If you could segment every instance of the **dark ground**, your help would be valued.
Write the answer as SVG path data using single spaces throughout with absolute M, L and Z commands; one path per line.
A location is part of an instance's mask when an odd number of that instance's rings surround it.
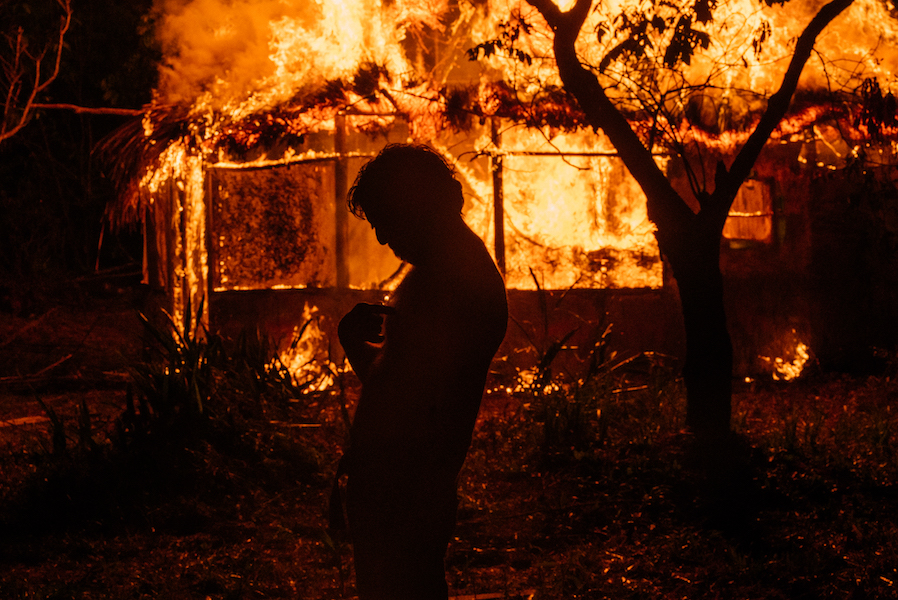
M 898 387 L 893 356 L 890 372 L 864 379 L 812 373 L 796 383 L 741 382 L 734 399 L 734 425 L 740 436 L 713 451 L 700 448 L 682 430 L 683 404 L 681 384 L 665 369 L 613 374 L 589 390 L 540 395 L 497 388 L 486 396 L 473 447 L 462 478 L 457 538 L 447 557 L 451 593 L 468 598 L 893 598 L 898 596 L 898 415 Z M 31 311 L 0 313 L 0 598 L 340 598 L 354 596 L 348 547 L 329 535 L 324 514 L 332 474 L 345 431 L 338 394 L 305 395 L 281 405 L 260 396 L 220 405 L 215 428 L 177 443 L 123 444 L 114 424 L 124 412 L 132 368 L 146 361 L 144 331 L 135 309 L 144 299 L 139 286 L 119 287 L 109 281 L 82 286 L 63 301 L 44 302 Z M 237 399 L 239 392 L 221 385 L 219 394 Z

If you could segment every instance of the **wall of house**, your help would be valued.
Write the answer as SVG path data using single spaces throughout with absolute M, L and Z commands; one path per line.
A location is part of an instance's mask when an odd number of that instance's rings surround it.
M 743 196 L 733 207 L 738 213 L 727 228 L 721 260 L 737 376 L 770 377 L 776 358 L 791 363 L 801 343 L 810 347 L 811 363 L 826 369 L 861 370 L 875 368 L 876 349 L 894 348 L 898 337 L 898 197 L 889 166 L 863 172 L 832 153 L 833 144 L 813 141 L 769 145 L 760 159 Z M 338 319 L 358 301 L 381 301 L 399 264 L 387 249 L 376 243 L 366 222 L 345 215 L 342 235 L 337 213 L 346 207 L 335 202 L 338 158 L 326 158 L 302 164 L 263 169 L 208 169 L 210 216 L 210 326 L 234 334 L 243 327 L 259 325 L 276 339 L 289 341 L 297 327 L 313 318 L 334 357 L 342 355 L 335 336 Z M 683 358 L 685 349 L 676 286 L 667 275 L 662 287 L 629 289 L 509 290 L 512 320 L 496 368 L 507 376 L 536 365 L 553 342 L 566 339 L 554 367 L 576 379 L 600 338 L 605 353 L 625 357 L 644 352 L 666 357 L 672 365 Z M 343 160 L 344 188 L 371 154 L 392 138 L 375 138 L 355 132 L 350 143 L 361 154 Z M 490 168 L 486 157 L 459 164 L 471 205 L 475 193 L 473 181 Z M 344 272 L 351 289 L 336 285 L 336 246 L 341 235 L 345 255 L 362 257 Z M 683 168 L 672 160 L 668 168 L 676 188 L 688 194 Z M 333 151 L 333 136 L 323 135 L 316 143 L 324 152 Z M 156 248 L 155 270 L 163 274 L 165 247 Z M 492 214 L 483 210 L 487 228 Z
M 809 369 L 846 371 L 860 373 L 875 372 L 882 367 L 884 350 L 893 350 L 898 342 L 898 195 L 894 183 L 894 166 L 865 167 L 834 153 L 831 139 L 826 145 L 812 137 L 809 142 L 774 143 L 767 146 L 755 167 L 752 185 L 766 185 L 771 204 L 770 235 L 765 239 L 730 238 L 723 241 L 721 260 L 730 330 L 734 342 L 736 375 L 756 376 L 770 372 L 774 359 L 795 360 L 798 343 L 807 344 L 810 354 Z M 685 188 L 684 178 L 675 178 L 680 188 Z

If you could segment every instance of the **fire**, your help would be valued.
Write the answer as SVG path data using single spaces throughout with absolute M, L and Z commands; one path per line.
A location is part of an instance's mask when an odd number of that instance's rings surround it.
M 627 287 L 661 287 L 662 267 L 652 225 L 646 215 L 645 196 L 614 155 L 613 149 L 604 137 L 590 132 L 551 133 L 517 127 L 504 132 L 499 147 L 494 146 L 487 135 L 478 142 L 503 158 L 503 189 L 505 216 L 506 285 L 514 289 L 547 289 Z M 465 216 L 474 229 L 485 238 L 492 215 L 492 183 L 482 180 L 477 189 L 485 190 Z
M 184 321 L 184 313 L 188 304 L 198 307 L 209 275 L 208 254 L 205 249 L 206 223 L 204 196 L 204 174 L 202 157 L 190 153 L 183 143 L 172 143 L 161 155 L 156 169 L 147 172 L 140 185 L 149 198 L 148 205 L 161 204 L 157 208 L 177 226 L 181 234 L 175 238 L 174 246 L 170 250 L 174 256 L 168 256 L 169 249 L 165 250 L 165 256 L 174 264 L 173 281 L 166 281 L 172 292 L 172 315 L 179 328 Z M 208 316 L 208 303 L 203 303 L 204 314 L 199 316 L 204 322 Z
M 777 89 L 787 66 L 795 40 L 823 3 L 811 0 L 790 3 L 788 7 L 772 6 L 750 0 L 720 3 L 715 20 L 707 29 L 715 41 L 701 61 L 687 68 L 687 81 L 701 81 L 706 77 L 728 84 L 726 89 L 742 89 L 768 95 Z M 803 89 L 838 89 L 846 85 L 856 87 L 864 77 L 890 77 L 896 66 L 894 53 L 887 49 L 898 39 L 898 24 L 890 13 L 895 8 L 880 0 L 858 0 L 846 13 L 828 27 L 818 39 L 815 49 L 818 55 L 805 66 L 800 85 Z
M 415 113 L 419 117 L 413 125 L 423 137 L 436 132 L 428 113 L 438 112 L 439 97 L 431 84 L 417 82 L 425 73 L 410 62 L 407 50 L 409 40 L 425 29 L 440 32 L 444 29 L 442 18 L 448 10 L 448 0 L 397 0 L 389 3 L 378 0 L 237 0 L 229 3 L 216 0 L 168 1 L 164 3 L 158 31 L 165 54 L 156 98 L 163 103 L 190 103 L 192 117 L 205 120 L 207 130 L 203 135 L 210 144 L 227 130 L 239 136 L 239 123 L 281 106 L 303 107 L 281 118 L 282 127 L 304 132 L 320 130 L 333 132 L 333 119 L 338 110 L 326 101 L 315 100 L 334 82 L 351 82 L 353 87 L 342 91 L 341 103 L 358 108 L 369 116 L 349 116 L 350 121 L 367 121 L 398 111 Z M 368 123 L 352 122 L 364 129 Z
M 211 287 L 206 241 L 209 237 L 204 190 L 209 185 L 208 168 L 286 165 L 306 161 L 366 156 L 355 147 L 337 149 L 334 140 L 342 122 L 352 131 L 430 143 L 456 163 L 466 191 L 465 219 L 491 248 L 495 243 L 494 204 L 496 179 L 484 164 L 501 164 L 506 278 L 510 288 L 632 287 L 655 288 L 662 286 L 662 266 L 641 190 L 623 168 L 604 137 L 584 128 L 577 109 L 563 94 L 546 95 L 546 86 L 561 84 L 553 61 L 552 34 L 534 9 L 521 0 L 158 0 L 157 32 L 164 54 L 155 105 L 179 105 L 190 121 L 182 128 L 148 117 L 143 125 L 147 137 L 161 149 L 140 185 L 145 205 L 165 204 L 162 214 L 178 227 L 177 243 L 166 255 L 176 265 L 168 283 L 176 313 Z M 725 152 L 743 142 L 767 94 L 778 87 L 796 37 L 822 4 L 817 0 L 795 0 L 786 7 L 757 0 L 718 1 L 712 21 L 691 24 L 711 40 L 684 68 L 654 69 L 673 31 L 679 4 L 634 0 L 597 1 L 577 43 L 583 61 L 595 65 L 629 35 L 616 15 L 653 10 L 669 23 L 655 32 L 654 45 L 645 49 L 647 61 L 610 60 L 599 74 L 613 96 L 639 97 L 666 110 L 658 122 L 671 138 Z M 859 0 L 822 34 L 800 84 L 804 90 L 854 90 L 864 78 L 877 77 L 887 92 L 894 80 L 898 23 L 894 0 Z M 514 43 L 531 62 L 512 61 L 501 51 L 472 64 L 464 51 L 498 37 L 521 18 L 529 24 Z M 790 116 L 776 135 L 792 140 L 816 126 L 819 138 L 842 157 L 858 149 L 834 145 L 817 121 L 823 112 L 812 105 Z M 218 257 L 214 269 L 224 274 L 215 289 L 242 288 Z M 714 125 L 703 131 L 683 116 L 696 109 Z M 645 115 L 631 104 L 634 126 L 646 131 Z M 782 366 L 801 369 L 804 359 L 799 363 L 782 361 Z M 689 92 L 692 85 L 703 86 L 699 95 Z M 462 156 L 482 157 L 467 163 Z M 294 281 L 271 284 L 300 286 Z
M 793 357 L 791 361 L 785 358 L 777 357 L 772 359 L 769 357 L 764 356 L 759 357 L 772 366 L 772 376 L 775 381 L 790 381 L 795 379 L 800 376 L 803 371 L 806 364 L 810 358 L 810 348 L 804 343 L 795 338 L 795 330 L 792 330 L 795 345 L 791 352 Z
M 399 74 L 407 67 L 399 46 L 412 19 L 439 14 L 441 3 L 432 3 L 416 10 L 403 1 L 385 7 L 375 0 L 314 1 L 248 0 L 221 2 L 214 0 L 194 0 L 185 3 L 173 0 L 163 4 L 159 35 L 167 56 L 158 94 L 168 102 L 191 101 L 232 112 L 238 118 L 261 108 L 274 106 L 289 99 L 298 91 L 323 82 L 351 75 L 362 61 L 376 61 Z
M 775 358 L 774 363 L 775 371 L 773 375 L 774 380 L 783 380 L 788 381 L 797 378 L 803 370 L 804 366 L 810 357 L 807 345 L 803 343 L 799 343 L 795 349 L 795 357 L 791 363 L 787 363 L 783 358 Z
M 708 36 L 707 48 L 698 48 L 688 64 L 669 69 L 661 68 L 663 53 L 672 36 L 681 3 L 658 3 L 645 0 L 621 0 L 597 2 L 581 32 L 576 48 L 584 63 L 600 67 L 597 72 L 609 95 L 633 112 L 631 118 L 641 129 L 656 123 L 667 136 L 684 143 L 696 141 L 730 151 L 742 145 L 766 102 L 765 97 L 778 88 L 790 60 L 796 39 L 822 5 L 818 0 L 797 0 L 786 5 L 749 0 L 717 3 L 713 20 L 706 23 L 692 22 L 693 29 Z M 898 55 L 892 51 L 898 38 L 898 10 L 892 0 L 858 0 L 819 36 L 813 57 L 804 68 L 798 89 L 808 92 L 854 92 L 866 78 L 883 81 L 887 92 L 894 84 Z M 515 49 L 531 59 L 530 64 L 510 59 L 501 51 L 485 59 L 495 75 L 514 85 L 523 104 L 545 102 L 545 85 L 561 85 L 553 59 L 552 34 L 536 10 L 523 1 L 493 0 L 478 42 L 501 36 L 502 24 L 526 21 L 530 26 L 516 31 Z M 648 43 L 641 46 L 636 59 L 625 60 L 625 54 L 603 64 L 603 59 L 632 35 L 619 15 L 655 14 L 667 19 L 667 27 L 649 28 Z M 710 136 L 695 128 L 696 118 L 714 134 Z
M 513 79 L 525 97 L 534 97 L 545 84 L 559 84 L 552 57 L 552 34 L 537 12 L 523 0 L 458 1 L 440 0 L 332 0 L 326 1 L 274 0 L 160 0 L 158 34 L 165 56 L 157 97 L 161 103 L 192 103 L 195 115 L 211 112 L 226 114 L 231 122 L 293 102 L 337 80 L 352 81 L 363 64 L 378 66 L 370 81 L 349 95 L 348 102 L 379 111 L 400 109 L 422 118 L 444 108 L 439 88 L 451 79 L 475 83 L 482 74 L 484 83 Z M 622 93 L 649 92 L 676 113 L 689 100 L 683 86 L 708 84 L 701 94 L 739 119 L 760 106 L 760 96 L 776 89 L 788 62 L 795 39 L 821 4 L 815 0 L 796 0 L 785 7 L 752 0 L 717 3 L 713 21 L 692 23 L 695 30 L 709 34 L 710 45 L 696 53 L 688 65 L 673 71 L 646 70 L 643 66 L 612 59 L 602 70 L 602 77 Z M 895 4 L 889 0 L 859 0 L 819 38 L 816 56 L 803 71 L 803 89 L 850 89 L 871 76 L 890 83 L 898 58 L 891 50 L 898 38 Z M 661 52 L 671 37 L 679 3 L 650 3 L 645 0 L 599 1 L 585 25 L 577 47 L 585 62 L 596 65 L 629 35 L 616 15 L 652 11 L 668 20 L 668 26 L 652 31 L 653 46 L 644 49 L 647 56 Z M 472 73 L 463 51 L 500 35 L 502 26 L 521 18 L 530 25 L 515 42 L 518 48 L 533 59 L 530 65 L 515 63 L 512 68 L 500 52 L 487 59 L 482 73 Z M 436 41 L 433 49 L 423 50 L 421 40 L 429 35 Z M 377 83 L 386 94 L 369 94 Z
M 295 385 L 305 393 L 329 390 L 334 384 L 339 368 L 324 351 L 328 346 L 328 338 L 318 324 L 318 308 L 305 303 L 302 314 L 301 325 L 295 326 L 291 343 L 287 348 L 280 352 L 278 358 L 271 364 L 272 369 L 281 365 L 288 370 L 292 377 Z

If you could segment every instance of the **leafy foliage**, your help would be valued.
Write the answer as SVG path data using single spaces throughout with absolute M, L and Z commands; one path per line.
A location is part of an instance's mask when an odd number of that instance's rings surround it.
M 535 274 L 531 272 L 537 291 L 541 322 L 536 324 L 523 323 L 512 319 L 528 340 L 535 357 L 533 369 L 519 371 L 515 389 L 535 421 L 541 425 L 539 444 L 544 461 L 574 460 L 607 443 L 611 436 L 649 442 L 662 430 L 679 427 L 683 416 L 677 397 L 682 392 L 674 361 L 665 356 L 653 353 L 640 353 L 626 358 L 609 349 L 607 341 L 613 325 L 602 322 L 587 322 L 582 325 L 594 330 L 594 340 L 578 362 L 580 370 L 572 371 L 569 360 L 561 366 L 559 358 L 573 350 L 568 344 L 581 327 L 574 327 L 554 339 L 549 332 L 568 291 L 556 297 L 542 289 Z
M 132 367 L 133 394 L 129 392 L 126 409 L 118 423 L 119 439 L 125 444 L 151 436 L 158 439 L 193 439 L 206 436 L 216 429 L 233 429 L 250 420 L 265 419 L 266 406 L 275 405 L 283 409 L 305 397 L 312 397 L 317 392 L 327 393 L 327 382 L 332 380 L 333 368 L 328 364 L 318 364 L 314 357 L 293 372 L 282 362 L 277 343 L 257 329 L 241 331 L 234 342 L 228 344 L 220 335 L 208 332 L 202 325 L 203 300 L 193 313 L 188 302 L 181 324 L 164 310 L 164 325 L 158 326 L 141 313 L 140 317 L 155 344 L 149 359 Z M 312 323 L 310 318 L 295 334 L 287 351 L 295 350 Z
M 532 55 L 518 47 L 517 43 L 522 33 L 527 34 L 531 33 L 532 27 L 527 21 L 520 16 L 512 21 L 498 24 L 499 37 L 478 44 L 466 51 L 467 58 L 473 61 L 483 59 L 487 59 L 496 54 L 503 53 L 507 56 L 527 65 L 532 65 L 534 59 Z
M 87 396 L 75 394 L 71 410 L 34 393 L 34 399 L 46 416 L 48 436 L 27 453 L 36 466 L 18 484 L 16 489 L 0 494 L 4 509 L 0 530 L 56 531 L 93 524 L 140 526 L 146 524 L 183 531 L 205 527 L 213 519 L 231 518 L 237 510 L 256 510 L 253 499 L 266 495 L 267 486 L 298 493 L 319 475 L 323 459 L 308 438 L 320 428 L 308 406 L 328 403 L 332 389 L 312 393 L 305 376 L 298 379 L 278 359 L 278 345 L 262 334 L 244 332 L 233 342 L 207 331 L 201 326 L 202 301 L 194 312 L 191 308 L 179 322 L 165 313 L 158 323 L 140 313 L 150 351 L 130 365 L 131 382 L 125 393 L 106 390 L 105 394 L 115 393 L 118 400 L 88 405 Z M 7 472 L 0 460 L 0 475 Z M 316 371 L 328 371 L 326 364 Z
M 209 400 L 214 392 L 213 364 L 220 356 L 220 340 L 208 334 L 201 325 L 203 300 L 193 314 L 189 300 L 182 323 L 176 323 L 174 318 L 166 312 L 166 325 L 158 328 L 144 314 L 140 315 L 147 331 L 158 344 L 158 357 L 131 369 L 141 414 L 135 412 L 133 403 L 129 403 L 123 421 L 123 432 L 138 427 L 159 435 L 185 435 L 191 430 L 199 427 L 209 409 Z
M 671 1 L 653 2 L 653 10 L 647 11 L 638 6 L 618 14 L 614 21 L 615 29 L 623 40 L 609 50 L 599 64 L 598 71 L 605 72 L 610 63 L 619 60 L 626 62 L 638 62 L 645 58 L 648 50 L 661 51 L 664 66 L 672 69 L 681 64 L 689 64 L 697 48 L 707 49 L 711 41 L 710 35 L 706 31 L 694 28 L 695 24 L 708 24 L 713 18 L 713 11 L 717 4 L 716 0 L 698 0 L 690 4 L 680 5 Z M 609 28 L 603 23 L 599 23 L 596 32 L 597 39 L 601 44 Z
M 883 139 L 884 130 L 895 128 L 898 124 L 898 102 L 891 91 L 883 92 L 877 79 L 866 78 L 862 83 L 859 92 L 862 101 L 860 109 L 854 123 L 855 127 L 863 126 L 873 138 L 879 140 Z

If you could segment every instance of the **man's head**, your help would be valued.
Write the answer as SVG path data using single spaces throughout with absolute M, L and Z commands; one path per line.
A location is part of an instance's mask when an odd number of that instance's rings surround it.
M 440 155 L 424 145 L 393 144 L 386 147 L 361 169 L 349 193 L 348 202 L 350 211 L 360 217 L 366 218 L 375 230 L 379 241 L 389 246 L 402 259 L 414 263 L 423 249 L 437 237 L 442 228 L 447 227 L 451 220 L 459 218 L 464 201 L 460 182 L 455 179 L 453 170 Z

